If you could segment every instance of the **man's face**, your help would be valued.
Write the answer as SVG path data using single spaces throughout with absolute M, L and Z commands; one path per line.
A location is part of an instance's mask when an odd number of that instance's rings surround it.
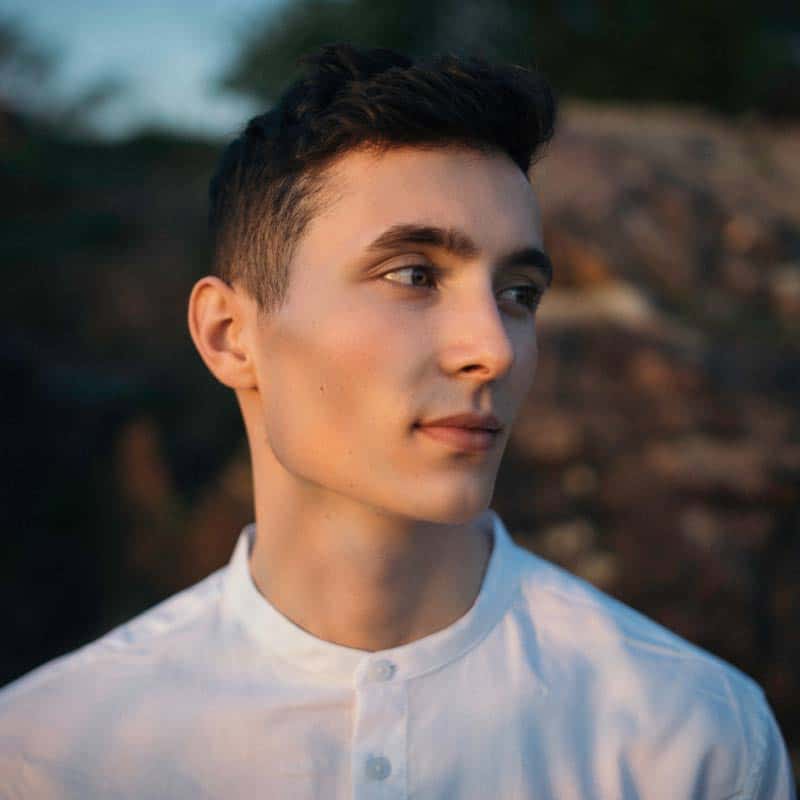
M 294 254 L 286 305 L 257 324 L 256 367 L 266 441 L 275 458 L 306 495 L 303 500 L 323 503 L 342 497 L 390 515 L 446 524 L 463 524 L 489 506 L 499 465 L 513 422 L 532 384 L 537 361 L 535 302 L 549 282 L 540 267 L 527 255 L 512 266 L 502 265 L 508 254 L 542 247 L 538 204 L 528 180 L 507 156 L 456 149 L 425 150 L 408 147 L 381 154 L 353 151 L 337 161 L 328 177 L 335 201 L 309 225 Z M 494 414 L 505 425 L 486 452 L 466 452 L 420 433 L 417 422 L 469 411 Z M 398 225 L 434 227 L 459 233 L 474 243 L 474 252 L 452 252 L 436 244 L 403 240 L 379 249 L 370 246 L 379 236 Z

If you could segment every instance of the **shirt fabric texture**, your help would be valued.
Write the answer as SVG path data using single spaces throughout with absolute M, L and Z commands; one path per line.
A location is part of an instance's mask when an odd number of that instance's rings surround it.
M 256 525 L 243 528 L 229 564 L 82 648 L 47 663 L 0 690 L 0 797 L 4 800 L 93 800 L 100 797 L 145 800 L 272 798 L 343 800 L 468 799 L 607 800 L 794 800 L 795 790 L 785 744 L 762 689 L 749 677 L 573 575 L 515 544 L 496 511 L 486 510 L 486 528 L 493 536 L 493 548 L 478 597 L 467 613 L 447 628 L 397 648 L 370 653 L 317 639 L 280 614 L 257 590 L 248 567 Z

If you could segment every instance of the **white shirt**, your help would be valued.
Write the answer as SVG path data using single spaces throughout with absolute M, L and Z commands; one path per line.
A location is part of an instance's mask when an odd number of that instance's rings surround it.
M 495 511 L 489 511 L 495 542 L 480 592 L 469 612 L 447 628 L 404 646 L 379 652 L 358 651 L 318 639 L 283 617 L 256 589 L 248 567 L 255 525 L 244 528 L 228 565 L 83 648 L 43 665 L 0 691 L 0 796 L 3 800 L 125 798 L 136 800 L 282 798 L 472 800 L 528 798 L 561 800 L 794 798 L 787 751 L 761 688 L 742 673 L 558 567 L 515 545 Z

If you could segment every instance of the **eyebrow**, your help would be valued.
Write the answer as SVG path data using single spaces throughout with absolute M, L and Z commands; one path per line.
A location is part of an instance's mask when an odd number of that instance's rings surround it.
M 395 248 L 402 245 L 417 244 L 432 246 L 446 251 L 463 259 L 472 259 L 478 256 L 481 250 L 470 236 L 460 229 L 410 223 L 394 225 L 386 230 L 367 246 L 366 252 L 375 253 Z M 507 253 L 498 260 L 499 268 L 504 269 L 520 266 L 533 266 L 539 270 L 545 278 L 548 288 L 552 282 L 553 270 L 549 256 L 541 249 L 529 246 Z

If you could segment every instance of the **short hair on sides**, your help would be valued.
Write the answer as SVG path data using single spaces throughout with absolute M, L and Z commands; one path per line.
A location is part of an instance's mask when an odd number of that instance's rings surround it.
M 451 53 L 416 62 L 397 52 L 383 48 L 361 49 L 347 43 L 333 43 L 299 59 L 307 73 L 289 86 L 272 109 L 249 120 L 241 134 L 224 149 L 210 184 L 209 227 L 213 273 L 229 284 L 238 283 L 255 299 L 260 312 L 266 315 L 279 309 L 286 299 L 292 255 L 309 222 L 326 206 L 325 168 L 349 151 L 366 147 L 382 152 L 402 145 L 426 148 L 463 147 L 480 152 L 505 152 L 527 176 L 536 154 L 553 136 L 557 103 L 555 93 L 541 73 L 520 66 L 491 64 L 479 57 L 462 58 Z

